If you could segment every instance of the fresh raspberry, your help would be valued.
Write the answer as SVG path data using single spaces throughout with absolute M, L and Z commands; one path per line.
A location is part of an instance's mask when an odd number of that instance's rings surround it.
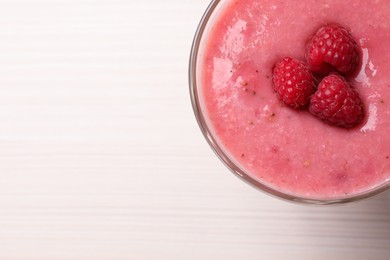
M 323 79 L 320 83 L 317 90 L 312 97 L 310 101 L 309 109 L 312 114 L 322 119 L 332 125 L 348 128 L 350 128 L 359 124 L 363 117 L 363 109 L 361 100 L 357 92 L 353 89 L 351 87 L 342 76 L 335 74 L 331 74 Z
M 350 74 L 354 72 L 358 64 L 358 59 L 359 57 L 357 44 L 353 37 L 344 27 L 334 24 L 332 25 L 327 25 L 320 28 L 310 40 L 307 46 L 307 51 L 306 56 L 309 68 L 314 72 L 320 75 L 326 75 L 335 69 L 343 74 Z
M 302 108 L 307 105 L 311 95 L 315 90 L 315 84 L 314 79 L 306 64 L 304 62 L 293 59 L 288 56 L 280 61 L 276 64 L 273 70 L 273 87 L 276 92 L 278 96 L 283 102 L 292 107 L 298 109 Z

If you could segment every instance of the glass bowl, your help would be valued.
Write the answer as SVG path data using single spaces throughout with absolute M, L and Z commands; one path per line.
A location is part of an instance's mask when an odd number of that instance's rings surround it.
M 306 197 L 301 197 L 284 192 L 276 189 L 267 184 L 255 179 L 233 160 L 218 142 L 216 137 L 212 135 L 211 126 L 207 124 L 205 112 L 200 96 L 201 88 L 200 72 L 199 68 L 203 53 L 204 47 L 204 41 L 210 29 L 213 22 L 223 7 L 224 3 L 229 2 L 224 0 L 213 0 L 206 10 L 197 28 L 191 49 L 189 67 L 189 84 L 191 101 L 194 113 L 199 126 L 206 140 L 212 149 L 219 158 L 227 167 L 231 171 L 239 178 L 257 189 L 277 198 L 301 204 L 322 205 L 339 204 L 357 201 L 376 195 L 390 189 L 390 181 L 359 194 L 352 195 L 339 198 L 321 199 Z

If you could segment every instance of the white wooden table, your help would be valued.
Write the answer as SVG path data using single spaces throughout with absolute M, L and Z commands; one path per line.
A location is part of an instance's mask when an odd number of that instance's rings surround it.
M 215 156 L 204 140 L 198 128 L 190 105 L 187 80 L 187 64 L 192 37 L 202 13 L 208 4 L 208 0 L 148 0 L 0 0 L 0 260 L 99 259 L 119 260 L 130 259 L 222 259 L 390 259 L 390 193 L 355 204 L 329 207 L 310 207 L 291 204 L 268 196 L 243 183 L 230 173 Z

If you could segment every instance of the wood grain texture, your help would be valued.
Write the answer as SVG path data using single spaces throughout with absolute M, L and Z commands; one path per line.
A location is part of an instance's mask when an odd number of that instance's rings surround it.
M 351 205 L 324 208 L 299 206 L 275 199 L 255 190 L 234 177 L 211 152 L 198 129 L 189 101 L 187 74 L 189 50 L 198 21 L 208 4 L 208 0 L 127 1 L 120 0 L 0 0 L 0 260 L 99 259 L 121 260 L 131 259 L 390 259 L 390 193 Z

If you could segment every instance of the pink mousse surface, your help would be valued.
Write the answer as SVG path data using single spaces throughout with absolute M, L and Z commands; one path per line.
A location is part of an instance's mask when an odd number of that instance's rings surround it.
M 200 97 L 207 123 L 220 146 L 224 148 L 229 157 L 234 161 L 251 177 L 275 189 L 292 195 L 320 199 L 340 198 L 362 193 L 390 181 L 390 1 L 386 0 L 329 0 L 303 1 L 287 0 L 283 1 L 271 0 L 240 0 L 228 1 L 218 13 L 204 40 L 204 51 L 200 61 L 201 73 L 201 86 Z M 307 40 L 321 26 L 328 23 L 337 23 L 343 25 L 352 33 L 359 45 L 361 64 L 355 76 L 348 79 L 360 94 L 364 104 L 365 118 L 360 126 L 350 130 L 329 126 L 313 116 L 307 111 L 297 111 L 287 107 L 279 101 L 272 88 L 272 69 L 275 62 L 285 56 L 289 56 L 303 60 Z

